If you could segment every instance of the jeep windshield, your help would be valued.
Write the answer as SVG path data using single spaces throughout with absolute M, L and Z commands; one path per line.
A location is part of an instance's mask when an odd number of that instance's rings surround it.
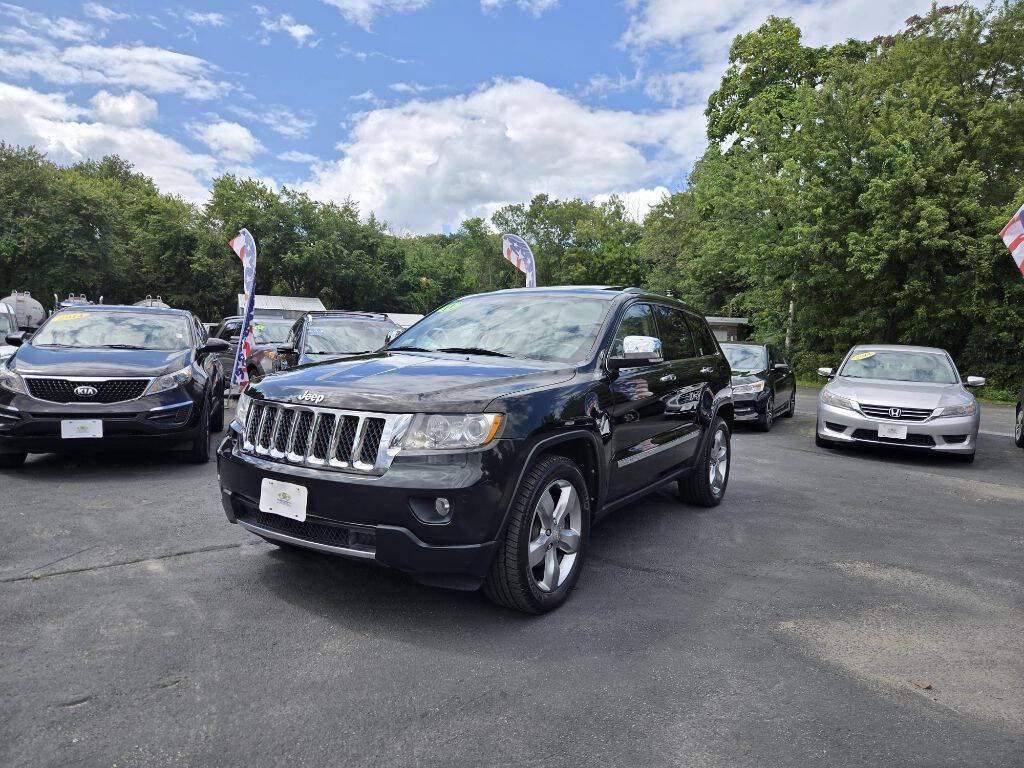
M 302 354 L 311 355 L 338 355 L 353 354 L 376 351 L 383 347 L 389 331 L 397 327 L 387 322 L 341 319 L 337 320 L 317 320 L 307 330 Z
M 39 347 L 50 346 L 84 348 L 108 348 L 162 350 L 183 350 L 189 348 L 191 339 L 188 320 L 182 315 L 116 311 L 107 312 L 67 310 L 53 315 L 31 339 L 31 345 Z
M 567 297 L 531 293 L 519 295 L 491 295 L 456 301 L 443 307 L 419 322 L 391 344 L 388 349 L 494 355 L 569 363 L 580 363 L 592 352 L 610 304 L 607 300 L 593 298 Z

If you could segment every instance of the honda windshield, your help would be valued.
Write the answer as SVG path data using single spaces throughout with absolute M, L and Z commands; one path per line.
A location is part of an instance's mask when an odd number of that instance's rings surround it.
M 840 376 L 868 379 L 949 384 L 957 383 L 957 377 L 946 355 L 932 352 L 892 350 L 866 350 L 853 353 L 839 372 Z
M 583 361 L 592 351 L 610 305 L 608 300 L 536 294 L 517 295 L 484 295 L 456 301 L 441 308 L 421 321 L 391 344 L 390 348 L 459 353 L 480 350 L 479 354 L 485 354 L 573 363 Z
M 31 339 L 31 345 L 41 347 L 50 346 L 84 348 L 110 348 L 160 350 L 183 350 L 190 347 L 191 339 L 188 320 L 183 315 L 124 311 L 81 311 L 67 310 L 53 315 L 37 332 Z

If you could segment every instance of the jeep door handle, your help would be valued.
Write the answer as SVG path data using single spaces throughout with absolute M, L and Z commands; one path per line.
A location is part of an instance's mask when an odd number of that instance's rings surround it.
M 708 374 L 713 372 L 713 367 L 709 366 L 704 366 L 700 371 L 701 374 Z
M 662 382 L 671 382 L 676 380 L 676 374 L 669 374 L 661 377 L 660 380 Z

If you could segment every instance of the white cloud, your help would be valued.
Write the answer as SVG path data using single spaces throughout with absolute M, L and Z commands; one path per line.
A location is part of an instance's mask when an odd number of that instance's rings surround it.
M 162 190 L 197 202 L 207 199 L 210 181 L 217 171 L 217 161 L 210 155 L 193 153 L 178 142 L 149 128 L 133 126 L 115 125 L 100 121 L 90 122 L 84 119 L 88 111 L 68 101 L 64 94 L 48 94 L 0 82 L 0 133 L 8 143 L 24 146 L 33 145 L 57 163 L 71 163 L 116 154 L 134 164 L 139 171 L 151 177 Z
M 131 14 L 116 11 L 100 4 L 96 2 L 85 2 L 82 7 L 85 14 L 102 22 L 107 23 L 124 20 L 131 18 Z
M 376 16 L 383 14 L 408 12 L 418 10 L 427 6 L 431 0 L 321 0 L 325 3 L 338 9 L 346 21 L 357 24 L 368 30 Z
M 230 161 L 245 162 L 249 160 L 256 154 L 264 151 L 264 147 L 246 127 L 234 122 L 223 120 L 218 120 L 208 124 L 193 123 L 188 126 L 190 132 L 220 156 Z
M 201 12 L 190 10 L 185 12 L 184 17 L 189 23 L 199 26 L 210 26 L 219 27 L 225 25 L 226 20 L 223 14 L 216 12 Z
M 443 90 L 448 87 L 444 85 L 434 85 L 430 86 L 417 83 L 396 82 L 389 85 L 389 89 L 397 93 L 408 94 L 420 94 L 434 90 Z
M 306 164 L 312 164 L 320 161 L 318 156 L 293 150 L 290 150 L 277 155 L 277 159 L 282 161 Z
M 316 166 L 312 178 L 302 187 L 313 196 L 338 201 L 351 197 L 399 229 L 419 232 L 436 231 L 475 215 L 486 216 L 505 203 L 526 200 L 543 191 L 558 197 L 590 198 L 618 190 L 639 190 L 683 175 L 689 162 L 704 146 L 704 122 L 700 107 L 643 114 L 620 110 L 593 109 L 535 80 L 495 81 L 470 94 L 431 101 L 416 100 L 400 106 L 373 110 L 356 116 L 340 159 Z
M 301 48 L 314 33 L 313 28 L 305 24 L 299 23 L 291 15 L 283 14 L 276 20 L 271 19 L 268 10 L 262 6 L 252 6 L 257 14 L 262 17 L 260 22 L 262 29 L 269 33 L 276 32 L 288 33 Z M 265 36 L 261 41 L 264 45 L 269 43 L 269 37 Z M 319 40 L 310 42 L 310 46 L 315 47 Z
M 142 125 L 151 121 L 156 115 L 158 110 L 156 101 L 137 91 L 130 91 L 121 95 L 112 94 L 105 90 L 101 90 L 94 95 L 90 101 L 93 107 L 92 114 L 103 122 L 118 125 Z
M 82 42 L 93 38 L 96 34 L 94 29 L 90 24 L 65 17 L 52 18 L 17 5 L 6 3 L 0 3 L 0 14 L 15 18 L 22 27 L 36 31 L 56 39 L 72 42 Z
M 663 185 L 652 188 L 646 188 L 595 195 L 592 201 L 598 204 L 609 202 L 613 196 L 621 200 L 627 214 L 635 221 L 642 222 L 649 212 L 651 208 L 660 203 L 671 194 L 669 189 Z
M 653 74 L 647 80 L 645 91 L 649 97 L 671 104 L 704 103 L 712 90 L 716 87 L 727 64 L 729 48 L 735 36 L 755 30 L 770 16 L 791 17 L 803 33 L 803 43 L 810 45 L 834 44 L 850 38 L 871 39 L 880 34 L 898 31 L 907 17 L 917 13 L 926 13 L 931 5 L 930 0 L 888 0 L 884 2 L 866 2 L 862 0 L 821 0 L 817 2 L 802 0 L 769 0 L 753 5 L 742 0 L 717 0 L 711 3 L 700 0 L 627 0 L 626 5 L 631 18 L 621 43 L 641 56 L 648 49 L 667 46 L 684 56 L 689 65 L 679 71 Z
M 308 135 L 310 129 L 316 125 L 316 120 L 311 117 L 300 117 L 282 106 L 265 110 L 260 113 L 261 120 L 266 123 L 269 128 L 280 135 L 292 138 L 302 138 Z
M 50 82 L 66 85 L 90 84 L 136 88 L 155 93 L 177 93 L 188 99 L 207 100 L 223 95 L 231 88 L 228 83 L 214 80 L 211 65 L 201 58 L 164 49 L 142 45 L 101 46 L 92 44 L 71 46 L 61 49 L 41 38 L 27 34 L 0 36 L 0 41 L 11 44 L 9 48 L 0 48 L 0 72 L 19 77 L 38 76 Z
M 516 0 L 516 4 L 519 9 L 530 13 L 538 17 L 548 10 L 558 6 L 559 0 Z M 507 0 L 480 0 L 481 9 L 486 12 L 495 10 L 506 4 Z

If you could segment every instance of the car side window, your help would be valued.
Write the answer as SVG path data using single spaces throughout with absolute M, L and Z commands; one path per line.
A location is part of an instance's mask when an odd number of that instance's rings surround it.
M 287 345 L 292 346 L 296 352 L 299 352 L 298 345 L 299 338 L 301 334 L 301 329 L 304 321 L 300 318 L 291 328 L 287 341 Z
M 690 316 L 689 319 L 693 332 L 697 349 L 697 355 L 702 356 L 717 355 L 719 350 L 713 335 L 707 323 L 702 317 Z
M 663 344 L 663 355 L 666 360 L 677 360 L 695 357 L 695 353 L 692 335 L 684 313 L 679 310 L 661 305 L 655 305 L 655 312 L 661 339 Z
M 232 336 L 237 336 L 240 334 L 241 322 L 240 320 L 233 320 L 225 323 L 222 327 L 219 333 L 219 338 L 226 340 L 230 340 Z
M 632 305 L 627 309 L 620 322 L 611 350 L 612 355 L 622 354 L 623 341 L 626 336 L 646 336 L 659 338 L 653 311 L 651 305 L 638 303 Z
M 192 315 L 192 319 L 196 332 L 199 345 L 204 345 L 208 338 L 208 335 L 205 327 L 194 314 Z

